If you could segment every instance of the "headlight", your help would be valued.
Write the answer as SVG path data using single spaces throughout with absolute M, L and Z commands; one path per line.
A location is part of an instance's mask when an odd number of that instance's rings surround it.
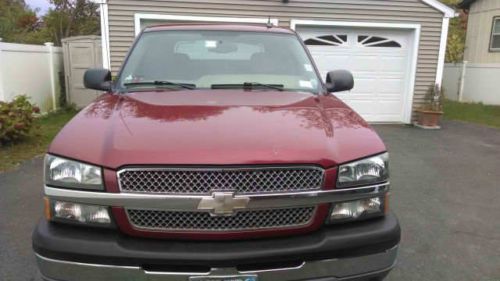
M 48 220 L 57 221 L 68 223 L 84 224 L 87 225 L 103 226 L 107 227 L 112 225 L 112 223 L 108 207 L 67 202 L 59 201 L 53 201 L 46 198 L 45 213 Z
M 45 160 L 45 184 L 57 186 L 80 189 L 103 190 L 102 169 L 99 167 L 51 155 L 46 155 Z
M 372 198 L 364 199 L 359 200 L 339 203 L 334 204 L 331 209 L 329 218 L 328 223 L 332 224 L 335 223 L 339 223 L 351 221 L 357 221 L 377 217 L 383 216 L 385 213 L 387 201 L 386 197 L 376 197 Z
M 377 183 L 388 180 L 389 176 L 388 165 L 388 153 L 384 153 L 379 155 L 360 160 L 346 164 L 340 166 L 338 176 L 337 187 L 342 188 Z

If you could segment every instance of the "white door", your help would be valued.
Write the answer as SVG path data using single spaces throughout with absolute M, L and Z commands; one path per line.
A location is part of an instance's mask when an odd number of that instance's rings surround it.
M 355 87 L 349 92 L 336 93 L 336 95 L 354 109 L 366 120 L 372 122 L 405 122 L 405 104 L 409 98 L 408 85 L 410 78 L 410 58 L 412 42 L 412 33 L 408 31 L 387 29 L 322 27 L 297 27 L 297 31 L 300 35 L 309 49 L 324 80 L 328 71 L 339 69 L 345 69 L 352 72 L 355 80 Z

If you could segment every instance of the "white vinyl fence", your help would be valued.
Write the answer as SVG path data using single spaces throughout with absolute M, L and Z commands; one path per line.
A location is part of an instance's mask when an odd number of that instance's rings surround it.
M 59 73 L 63 71 L 62 51 L 61 47 L 54 47 L 52 42 L 44 45 L 33 45 L 5 43 L 0 40 L 0 101 L 11 101 L 16 95 L 26 95 L 30 97 L 30 101 L 40 107 L 42 112 L 46 112 L 57 108 L 59 101 L 60 90 Z
M 446 64 L 444 69 L 443 80 L 443 87 L 446 98 L 462 102 L 471 102 L 495 105 L 500 105 L 500 64 L 472 64 L 465 62 L 461 63 L 453 64 Z

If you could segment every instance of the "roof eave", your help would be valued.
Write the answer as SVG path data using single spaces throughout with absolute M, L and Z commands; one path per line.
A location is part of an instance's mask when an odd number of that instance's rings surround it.
M 445 17 L 450 18 L 452 18 L 458 16 L 458 15 L 455 11 L 455 10 L 448 6 L 444 4 L 437 0 L 421 0 L 425 3 L 443 13 Z
M 462 2 L 458 4 L 458 7 L 462 9 L 466 9 L 464 10 L 470 9 L 470 7 L 474 2 L 475 4 L 476 0 L 462 0 Z

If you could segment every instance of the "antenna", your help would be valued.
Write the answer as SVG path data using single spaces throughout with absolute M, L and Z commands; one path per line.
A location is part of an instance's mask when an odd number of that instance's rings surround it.
M 267 25 L 266 23 L 267 28 L 272 28 L 273 27 L 273 23 L 271 21 L 271 16 L 268 16 L 268 20 Z

